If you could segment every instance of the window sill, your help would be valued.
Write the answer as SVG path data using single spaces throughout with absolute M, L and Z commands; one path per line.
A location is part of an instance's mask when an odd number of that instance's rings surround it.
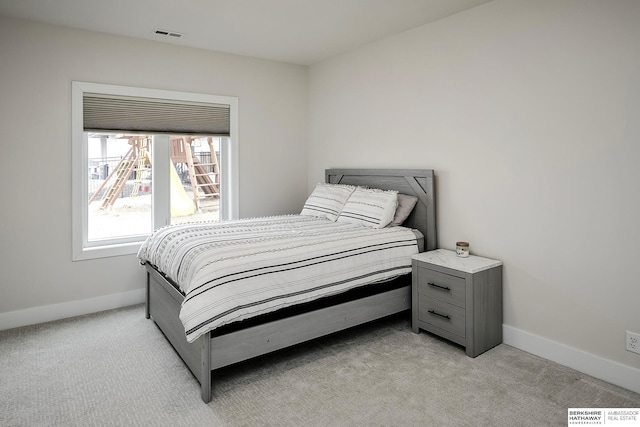
M 142 243 L 142 241 L 128 243 L 96 246 L 96 247 L 83 248 L 79 251 L 74 251 L 73 257 L 73 261 L 78 261 L 102 258 L 137 254 L 137 253 Z

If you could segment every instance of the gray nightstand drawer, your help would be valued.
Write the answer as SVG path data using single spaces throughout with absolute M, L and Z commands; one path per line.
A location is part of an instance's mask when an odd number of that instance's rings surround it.
M 423 267 L 419 267 L 418 290 L 419 294 L 423 294 L 464 308 L 466 305 L 466 284 L 465 279 L 447 274 L 428 269 Z
M 464 338 L 465 336 L 465 324 L 466 314 L 465 309 L 452 304 L 447 303 L 437 299 L 429 298 L 425 295 L 419 295 L 419 320 Z

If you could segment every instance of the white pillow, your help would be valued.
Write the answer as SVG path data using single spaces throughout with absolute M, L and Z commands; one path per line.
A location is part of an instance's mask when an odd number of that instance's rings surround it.
M 397 205 L 397 191 L 364 188 L 358 187 L 351 195 L 345 204 L 337 220 L 339 222 L 346 222 L 359 224 L 374 228 L 382 228 L 389 224 L 394 217 Z
M 332 221 L 336 221 L 345 203 L 349 197 L 354 191 L 356 187 L 350 185 L 318 183 L 302 208 L 301 215 L 324 217 Z

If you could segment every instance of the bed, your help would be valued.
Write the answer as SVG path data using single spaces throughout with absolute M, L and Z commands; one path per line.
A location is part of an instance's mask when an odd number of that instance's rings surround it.
M 239 316 L 236 321 L 228 321 L 217 326 L 195 319 L 198 326 L 190 329 L 185 326 L 183 306 L 188 307 L 194 292 L 192 287 L 188 293 L 179 282 L 185 278 L 171 269 L 169 264 L 162 266 L 141 257 L 146 270 L 146 316 L 154 321 L 200 383 L 202 400 L 210 403 L 212 396 L 212 371 L 227 366 L 410 309 L 411 303 L 411 274 L 406 272 L 389 280 L 378 280 L 371 286 L 353 286 L 343 290 L 336 290 L 326 296 L 302 300 L 280 308 L 272 308 L 247 318 Z M 397 191 L 399 194 L 413 196 L 418 199 L 410 214 L 398 229 L 403 229 L 406 237 L 407 229 L 421 238 L 420 250 L 436 249 L 434 174 L 432 170 L 376 169 L 327 169 L 325 173 L 325 183 L 334 185 Z M 302 229 L 309 223 L 314 227 L 324 227 L 303 219 Z M 197 306 L 190 311 L 199 315 L 203 307 Z M 401 233 L 395 230 L 380 230 L 388 233 Z M 198 288 L 212 280 L 198 282 Z M 313 228 L 318 235 L 324 233 Z

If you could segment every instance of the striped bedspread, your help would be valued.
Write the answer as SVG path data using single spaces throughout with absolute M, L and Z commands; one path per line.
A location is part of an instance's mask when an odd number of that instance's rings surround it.
M 141 261 L 150 263 L 178 284 L 185 295 L 180 314 L 189 343 L 201 335 L 220 326 L 297 304 L 336 294 L 361 285 L 387 280 L 411 272 L 411 256 L 418 252 L 415 235 L 412 230 L 401 227 L 375 229 L 347 223 L 340 223 L 308 216 L 289 215 L 210 223 L 194 223 L 161 228 L 151 235 L 140 248 L 138 255 Z

